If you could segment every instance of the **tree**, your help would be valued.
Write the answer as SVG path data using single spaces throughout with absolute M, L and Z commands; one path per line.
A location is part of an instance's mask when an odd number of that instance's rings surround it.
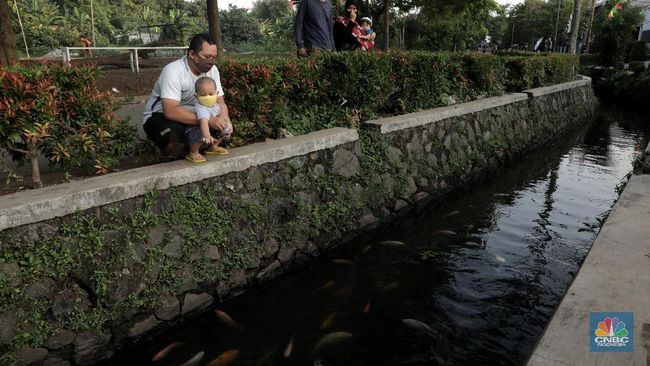
M 17 60 L 17 52 L 16 37 L 12 27 L 12 25 L 9 6 L 7 1 L 1 0 L 0 5 L 0 66 L 6 66 L 12 62 Z
M 574 0 L 574 4 L 573 15 L 571 21 L 571 26 L 569 48 L 569 52 L 572 54 L 576 54 L 577 38 L 579 31 L 580 26 L 581 10 L 582 0 Z
M 236 44 L 246 42 L 254 42 L 258 41 L 262 38 L 262 34 L 260 30 L 260 24 L 258 20 L 244 8 L 239 8 L 230 4 L 228 10 L 221 12 L 220 17 L 223 36 L 224 40 L 231 44 Z
M 217 62 L 221 61 L 222 58 L 223 44 L 219 12 L 218 7 L 218 0 L 207 0 L 207 13 L 209 29 L 209 33 L 212 39 L 216 42 L 218 51 L 217 54 Z
M 252 14 L 257 18 L 261 20 L 265 20 L 274 21 L 289 15 L 290 11 L 290 3 L 286 0 L 261 0 L 253 2 Z
M 597 13 L 594 20 L 594 41 L 591 48 L 592 51 L 599 53 L 599 60 L 602 65 L 613 65 L 619 62 L 623 62 L 625 56 L 636 40 L 637 32 L 637 27 L 643 19 L 643 14 L 639 8 L 632 6 L 624 7 L 622 11 L 618 11 L 612 18 L 608 18 L 607 14 L 614 7 L 616 2 L 613 0 L 608 0 L 600 9 Z

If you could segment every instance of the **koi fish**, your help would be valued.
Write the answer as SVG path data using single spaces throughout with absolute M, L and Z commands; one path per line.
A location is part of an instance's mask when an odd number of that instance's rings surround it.
M 417 330 L 421 331 L 430 335 L 434 335 L 433 331 L 430 326 L 418 320 L 414 319 L 406 318 L 408 319 L 402 319 L 402 323 L 404 324 L 408 327 Z
M 333 258 L 332 263 L 343 265 L 352 265 L 352 266 L 356 265 L 353 261 L 345 259 L 334 259 Z
M 370 301 L 368 301 L 363 310 L 364 315 L 369 313 L 371 308 L 370 305 Z
M 372 245 L 368 245 L 366 246 L 362 249 L 362 253 L 363 251 L 364 253 L 372 249 Z
M 379 243 L 379 244 L 387 246 L 404 246 L 405 244 L 405 243 L 401 241 L 391 240 L 386 240 L 388 241 L 383 241 Z
M 395 290 L 399 287 L 399 283 L 397 282 L 391 282 L 380 290 L 381 295 L 382 294 L 386 294 L 391 292 Z
M 215 309 L 214 312 L 218 319 L 222 322 L 228 326 L 233 329 L 240 330 L 241 330 L 241 326 L 234 321 L 227 313 L 218 309 Z
M 335 286 L 336 285 L 336 281 L 334 280 L 330 280 L 318 289 L 320 292 L 320 290 L 324 290 L 329 289 Z
M 223 366 L 230 365 L 239 355 L 239 350 L 233 349 L 226 351 L 222 353 L 216 358 L 210 362 L 207 366 Z
M 453 211 L 452 211 L 443 216 L 444 217 L 449 217 L 454 216 L 460 214 L 460 211 L 459 210 L 455 210 Z
M 336 316 L 337 312 L 335 311 L 326 317 L 322 322 L 320 326 L 320 329 L 323 330 L 329 328 L 332 324 Z
M 456 235 L 456 232 L 449 230 L 439 230 L 432 233 L 435 235 Z
M 152 361 L 155 362 L 159 361 L 166 357 L 170 352 L 179 347 L 185 344 L 185 342 L 178 341 L 172 343 L 165 347 L 157 353 L 152 357 Z
M 505 261 L 507 260 L 503 257 L 499 255 L 496 255 L 495 260 L 496 258 L 496 261 L 503 263 L 507 262 Z
M 317 354 L 324 349 L 331 346 L 343 343 L 351 339 L 353 336 L 351 333 L 343 331 L 338 332 L 330 333 L 322 337 L 316 345 L 311 354 Z
M 205 354 L 205 352 L 203 351 L 201 351 L 199 352 L 189 360 L 181 365 L 182 366 L 194 366 L 200 363 L 200 362 L 203 358 Z
M 292 352 L 293 348 L 293 343 L 295 335 L 293 336 L 292 336 L 283 354 L 284 358 L 289 358 Z

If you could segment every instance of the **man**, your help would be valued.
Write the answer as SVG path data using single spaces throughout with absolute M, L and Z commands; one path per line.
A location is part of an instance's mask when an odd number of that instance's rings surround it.
M 332 5 L 329 0 L 302 0 L 299 5 L 294 24 L 294 31 L 298 57 L 306 57 L 310 55 L 316 55 L 326 50 L 334 50 L 333 27 Z
M 154 86 L 150 97 L 145 106 L 143 116 L 143 126 L 148 138 L 158 146 L 164 159 L 170 158 L 173 151 L 183 140 L 184 132 L 184 126 L 198 124 L 194 109 L 195 101 L 195 82 L 201 77 L 211 77 L 215 81 L 217 88 L 217 102 L 220 107 L 219 115 L 209 118 L 209 127 L 221 131 L 229 125 L 230 121 L 218 70 L 214 64 L 217 54 L 217 45 L 207 34 L 197 34 L 191 39 L 187 54 L 180 59 L 165 66 Z M 209 146 L 208 150 L 215 150 L 219 146 Z

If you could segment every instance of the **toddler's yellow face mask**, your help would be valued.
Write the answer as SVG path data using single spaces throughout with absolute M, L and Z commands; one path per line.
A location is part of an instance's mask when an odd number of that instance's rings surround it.
M 198 96 L 196 97 L 199 103 L 204 106 L 206 107 L 210 107 L 214 106 L 217 102 L 217 96 L 216 94 L 214 95 Z

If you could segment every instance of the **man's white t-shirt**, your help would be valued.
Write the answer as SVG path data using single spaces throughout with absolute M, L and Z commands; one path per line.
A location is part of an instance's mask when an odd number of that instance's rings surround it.
M 207 76 L 212 78 L 216 82 L 218 96 L 224 95 L 217 66 L 213 66 L 208 72 L 198 75 L 194 75 L 189 67 L 187 59 L 187 54 L 180 59 L 170 63 L 164 67 L 152 90 L 150 97 L 145 105 L 143 116 L 143 124 L 154 113 L 162 113 L 162 99 L 165 98 L 179 101 L 182 107 L 195 113 L 194 106 L 196 102 L 195 95 L 195 83 L 200 77 Z

